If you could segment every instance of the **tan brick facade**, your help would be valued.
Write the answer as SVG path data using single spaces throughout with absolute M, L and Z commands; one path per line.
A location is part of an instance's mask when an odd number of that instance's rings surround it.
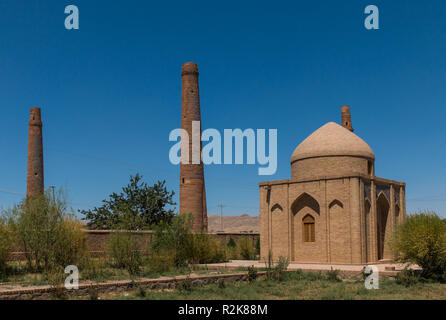
M 260 210 L 261 258 L 266 260 L 270 249 L 275 260 L 280 256 L 287 256 L 293 262 L 362 264 L 392 258 L 388 245 L 387 240 L 397 224 L 401 222 L 405 215 L 405 183 L 374 177 L 374 155 L 370 147 L 352 132 L 351 119 L 347 129 L 331 122 L 323 126 L 296 148 L 291 161 L 292 175 L 291 180 L 285 180 L 260 183 Z M 314 241 L 308 241 L 311 237 L 306 236 L 304 222 L 305 217 L 314 227 Z

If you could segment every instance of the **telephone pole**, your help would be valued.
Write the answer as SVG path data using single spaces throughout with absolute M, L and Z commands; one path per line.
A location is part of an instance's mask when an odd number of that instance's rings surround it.
M 55 186 L 53 185 L 49 187 L 52 189 L 53 203 L 55 203 Z
M 223 226 L 223 209 L 224 205 L 221 204 L 217 206 L 220 208 L 220 224 L 221 232 L 223 232 L 224 231 Z

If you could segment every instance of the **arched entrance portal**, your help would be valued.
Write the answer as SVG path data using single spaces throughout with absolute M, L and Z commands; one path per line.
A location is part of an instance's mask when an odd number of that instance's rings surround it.
M 380 193 L 377 200 L 377 236 L 378 256 L 378 260 L 384 259 L 384 248 L 386 237 L 385 239 L 387 223 L 390 205 L 384 193 Z
M 321 239 L 321 227 L 318 223 L 320 222 L 320 207 L 318 201 L 310 195 L 306 193 L 303 193 L 295 200 L 291 206 L 292 217 L 291 250 L 291 260 L 294 261 L 313 262 L 322 259 L 322 254 L 318 249 Z

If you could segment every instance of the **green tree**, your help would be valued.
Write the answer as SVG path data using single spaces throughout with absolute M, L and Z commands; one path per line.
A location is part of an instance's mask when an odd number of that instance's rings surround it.
M 92 229 L 116 229 L 121 225 L 130 230 L 136 230 L 147 229 L 162 222 L 170 223 L 174 213 L 173 209 L 168 209 L 165 207 L 175 205 L 172 199 L 174 195 L 173 191 L 169 192 L 165 186 L 165 181 L 159 181 L 152 186 L 142 181 L 142 176 L 138 174 L 134 176 L 130 176 L 130 182 L 127 186 L 123 187 L 121 193 L 112 193 L 109 197 L 109 199 L 103 200 L 103 205 L 89 210 L 82 210 L 79 212 L 85 216 L 82 218 L 88 222 L 88 226 Z
M 422 267 L 421 277 L 428 278 L 439 279 L 444 278 L 446 269 L 446 224 L 433 212 L 425 211 L 410 216 L 405 220 L 403 224 L 399 225 L 393 234 L 389 243 L 398 261 L 405 262 L 414 263 Z
M 236 247 L 236 243 L 234 239 L 233 239 L 231 235 L 230 238 L 227 244 L 227 247 L 234 248 Z
M 6 269 L 6 265 L 12 249 L 13 243 L 13 236 L 10 228 L 5 218 L 5 217 L 0 216 L 0 279 L 4 274 Z
M 48 190 L 43 194 L 34 196 L 25 199 L 8 212 L 10 223 L 20 242 L 22 242 L 30 268 L 33 264 L 37 269 L 42 269 L 46 271 L 56 268 L 65 268 L 67 265 L 79 263 L 83 257 L 85 257 L 87 251 L 85 234 L 81 229 L 81 225 L 68 210 L 62 191 L 58 192 L 56 198 L 52 199 L 50 191 Z

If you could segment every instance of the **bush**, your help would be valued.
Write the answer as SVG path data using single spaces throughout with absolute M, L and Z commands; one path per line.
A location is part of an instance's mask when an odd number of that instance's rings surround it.
M 437 280 L 441 280 L 445 278 L 446 264 L 446 224 L 433 212 L 422 212 L 410 216 L 405 220 L 403 224 L 399 225 L 395 231 L 389 243 L 398 261 L 403 262 L 408 262 L 417 264 L 422 268 L 421 277 Z
M 289 265 L 289 258 L 287 257 L 280 256 L 278 261 L 276 265 L 272 270 L 272 277 L 273 279 L 278 281 L 282 281 L 284 277 L 284 275 Z
M 409 287 L 413 285 L 414 285 L 420 281 L 420 278 L 416 271 L 408 269 L 407 265 L 402 271 L 400 271 L 396 278 L 396 282 L 399 284 L 406 286 L 404 287 Z
M 175 260 L 175 253 L 173 250 L 165 249 L 160 249 L 155 252 L 151 253 L 148 260 L 148 265 L 151 271 L 159 273 L 167 272 L 176 267 Z
M 221 278 L 217 280 L 217 285 L 219 289 L 225 289 L 226 287 L 226 283 L 224 279 Z
M 256 254 L 254 249 L 253 242 L 250 238 L 242 237 L 244 238 L 239 239 L 237 243 L 238 250 L 241 258 L 245 260 L 255 260 L 256 258 Z
M 258 275 L 258 273 L 255 267 L 254 266 L 250 266 L 249 268 L 248 266 L 248 281 L 251 282 L 255 281 L 257 279 Z
M 138 288 L 137 295 L 142 298 L 144 298 L 146 296 L 146 292 L 145 288 L 141 285 L 139 285 Z
M 88 291 L 88 296 L 89 300 L 98 300 L 99 298 L 99 290 L 97 286 L 93 286 L 89 287 L 87 291 Z
M 66 294 L 64 286 L 64 281 L 66 277 L 65 273 L 64 272 L 64 268 L 60 266 L 52 266 L 52 268 L 46 269 L 45 272 L 45 276 L 51 288 L 51 294 L 53 298 L 58 299 L 64 299 L 66 298 Z
M 236 247 L 236 243 L 234 239 L 231 237 L 233 236 L 231 236 L 227 244 L 227 247 L 230 248 L 234 248 Z
M 278 261 L 276 265 L 274 267 L 273 264 L 273 255 L 271 250 L 269 250 L 268 255 L 268 257 L 266 269 L 267 269 L 266 274 L 268 280 L 273 280 L 280 281 L 284 280 L 284 276 L 287 269 L 289 265 L 289 259 L 288 257 L 280 256 Z
M 6 222 L 6 219 L 0 217 L 0 278 L 4 276 L 6 272 L 7 261 L 8 261 L 12 249 L 13 239 L 13 235 L 11 230 L 9 226 Z
M 177 281 L 176 285 L 176 289 L 177 287 L 179 291 L 184 291 L 188 292 L 192 291 L 192 281 L 190 277 L 191 276 L 187 276 L 184 280 L 181 280 Z
M 53 269 L 59 267 L 65 267 L 69 265 L 77 265 L 86 254 L 87 250 L 84 232 L 81 229 L 81 225 L 73 217 L 73 215 L 68 213 L 66 202 L 62 196 L 61 190 L 58 193 L 56 199 L 52 200 L 48 190 L 45 194 L 39 195 L 25 199 L 20 204 L 13 208 L 10 214 L 13 228 L 22 244 L 23 243 L 27 258 L 30 267 L 34 264 L 37 269 L 43 268 L 45 270 Z
M 139 274 L 141 269 L 142 264 L 142 258 L 139 245 L 137 241 L 134 236 L 132 236 L 131 232 L 121 231 L 116 231 L 111 234 L 107 244 L 107 255 L 112 259 L 112 264 L 119 268 L 123 268 L 127 270 L 130 275 L 134 275 Z
M 192 215 L 180 215 L 173 217 L 171 225 L 163 224 L 155 228 L 154 232 L 154 236 L 151 243 L 151 251 L 152 259 L 156 259 L 159 256 L 169 256 L 173 254 L 173 263 L 175 267 L 183 267 L 192 264 L 197 264 L 218 262 L 222 262 L 226 260 L 226 252 L 222 243 L 217 239 L 206 233 L 191 233 L 192 219 Z
M 81 276 L 82 278 L 96 281 L 104 279 L 106 277 L 105 268 L 106 264 L 103 258 L 98 258 L 94 259 L 89 256 L 85 256 L 82 260 L 80 264 L 79 269 L 81 272 Z
M 260 237 L 257 237 L 256 242 L 255 248 L 256 250 L 256 255 L 260 255 Z
M 327 270 L 326 277 L 328 281 L 330 281 L 334 282 L 338 282 L 342 281 L 339 276 L 340 271 L 337 269 L 330 268 L 332 269 L 328 271 Z

